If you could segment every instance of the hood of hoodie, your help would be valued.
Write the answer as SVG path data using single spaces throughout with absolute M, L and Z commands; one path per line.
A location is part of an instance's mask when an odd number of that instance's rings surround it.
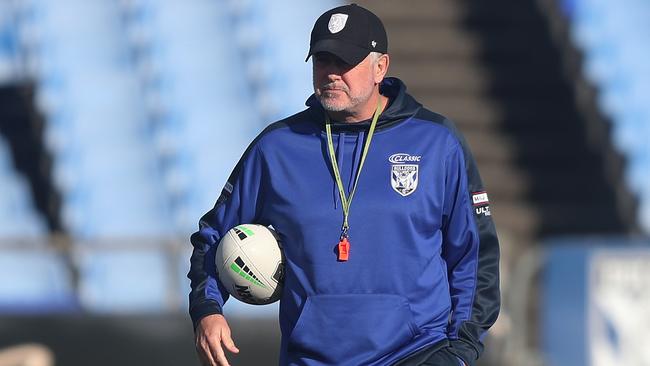
M 380 83 L 380 93 L 389 98 L 389 104 L 380 115 L 377 124 L 377 130 L 385 129 L 401 122 L 409 118 L 419 111 L 422 105 L 406 92 L 406 86 L 400 79 L 393 77 L 387 77 Z M 325 110 L 313 93 L 308 99 L 306 103 L 315 120 L 322 124 L 324 129 L 325 119 Z M 356 131 L 367 130 L 370 124 L 371 120 L 369 119 L 365 121 L 353 123 L 349 123 L 333 121 L 331 125 L 334 130 Z

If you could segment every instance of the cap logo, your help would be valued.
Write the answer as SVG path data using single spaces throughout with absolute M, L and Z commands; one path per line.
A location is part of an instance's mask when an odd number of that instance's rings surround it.
M 328 24 L 328 28 L 331 33 L 337 33 L 341 31 L 345 26 L 348 18 L 348 14 L 335 13 L 337 14 L 332 14 Z
M 372 47 L 375 48 L 377 44 L 377 42 L 373 40 L 371 43 Z

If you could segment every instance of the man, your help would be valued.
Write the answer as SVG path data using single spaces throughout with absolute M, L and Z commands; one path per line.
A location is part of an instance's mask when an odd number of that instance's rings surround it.
M 380 20 L 373 13 L 356 5 L 347 5 L 325 12 L 314 24 L 308 57 L 312 56 L 314 93 L 307 101 L 308 109 L 267 127 L 249 146 L 228 180 L 214 208 L 201 219 L 199 231 L 192 235 L 190 314 L 195 325 L 197 350 L 204 365 L 228 365 L 224 349 L 237 354 L 226 319 L 220 314 L 228 293 L 218 280 L 213 259 L 217 243 L 227 230 L 243 222 L 273 225 L 282 239 L 286 260 L 284 288 L 280 303 L 281 365 L 474 365 L 483 348 L 481 341 L 499 312 L 498 264 L 499 248 L 484 188 L 465 142 L 449 120 L 428 110 L 406 93 L 404 84 L 396 78 L 385 78 L 389 65 L 386 33 Z

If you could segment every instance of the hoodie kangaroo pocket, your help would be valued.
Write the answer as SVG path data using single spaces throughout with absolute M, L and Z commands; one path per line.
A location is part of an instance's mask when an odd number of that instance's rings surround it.
M 348 294 L 346 295 L 315 295 L 308 298 L 288 341 L 288 355 L 291 363 L 304 364 L 309 360 L 332 365 L 358 365 L 365 364 L 377 359 L 390 352 L 394 351 L 412 339 L 418 332 L 407 300 L 403 296 L 387 294 Z

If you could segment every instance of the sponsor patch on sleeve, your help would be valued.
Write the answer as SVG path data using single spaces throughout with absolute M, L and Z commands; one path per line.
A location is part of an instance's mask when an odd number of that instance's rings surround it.
M 488 205 L 485 206 L 475 207 L 475 212 L 477 215 L 490 216 L 491 216 L 490 206 Z
M 224 187 L 223 190 L 227 192 L 229 194 L 231 194 L 233 190 L 233 186 L 230 182 L 226 182 Z
M 475 209 L 475 213 L 478 215 L 491 216 L 491 212 L 490 209 L 488 195 L 485 191 L 478 192 L 472 192 L 472 202 Z
M 487 193 L 484 191 L 480 192 L 476 192 L 472 193 L 472 198 L 473 206 L 479 206 L 488 205 L 489 201 Z
M 229 199 L 232 194 L 233 188 L 233 186 L 230 182 L 226 182 L 218 199 L 215 205 L 219 205 L 225 202 Z

